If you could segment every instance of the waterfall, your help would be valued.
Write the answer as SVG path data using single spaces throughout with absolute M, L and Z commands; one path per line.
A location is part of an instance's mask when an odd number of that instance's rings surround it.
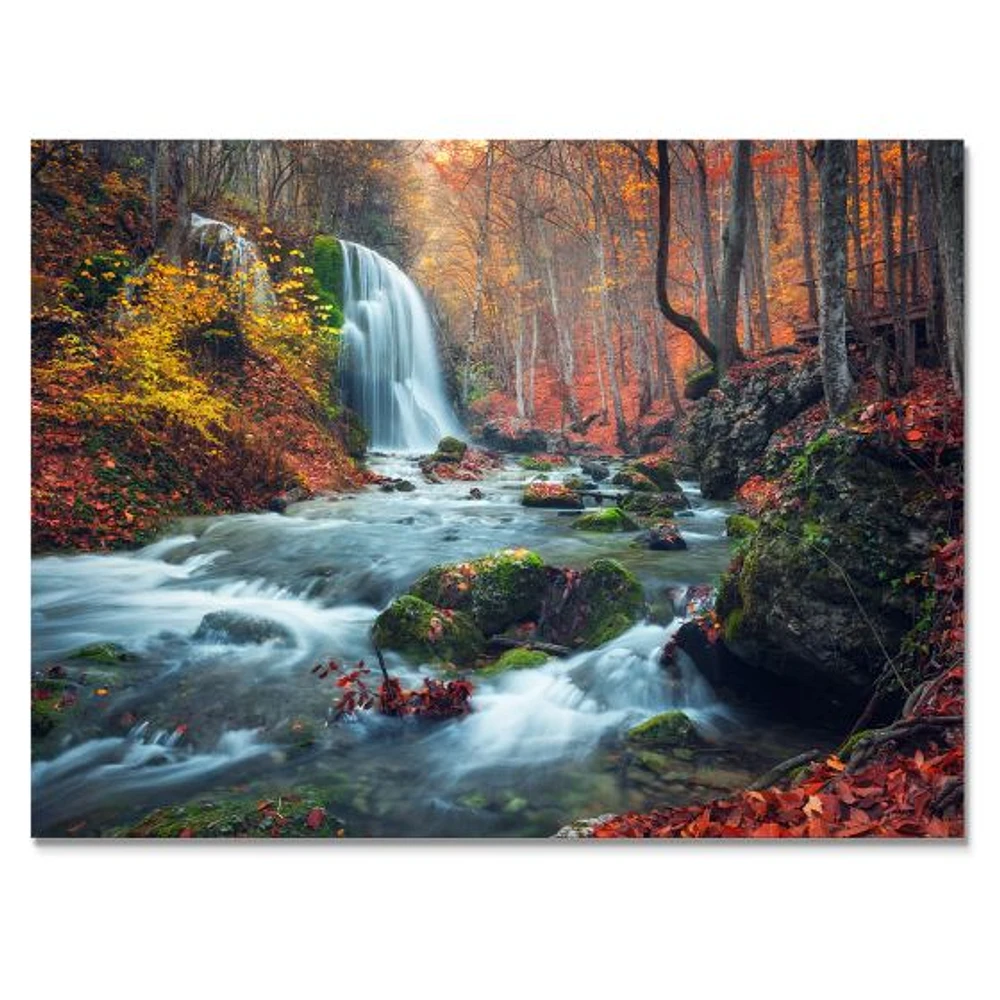
M 344 351 L 341 372 L 341 384 L 345 401 L 358 415 L 370 433 L 370 446 L 377 451 L 431 452 L 443 435 L 465 436 L 446 396 L 430 316 L 417 287 L 399 267 L 369 248 L 342 240 L 344 281 L 342 300 L 345 321 L 343 327 Z

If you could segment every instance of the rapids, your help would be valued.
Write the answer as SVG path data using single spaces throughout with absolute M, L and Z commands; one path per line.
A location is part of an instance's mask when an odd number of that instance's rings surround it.
M 483 500 L 468 499 L 470 483 L 425 484 L 409 455 L 372 457 L 375 470 L 419 483 L 414 493 L 383 493 L 373 486 L 355 495 L 307 501 L 277 513 L 186 519 L 154 543 L 136 552 L 39 557 L 33 561 L 32 658 L 36 672 L 58 660 L 81 692 L 78 711 L 36 747 L 32 776 L 33 832 L 38 836 L 59 836 L 72 823 L 87 822 L 84 835 L 98 835 L 166 804 L 227 795 L 235 786 L 264 796 L 304 786 L 322 789 L 350 836 L 546 836 L 579 816 L 686 801 L 744 783 L 774 762 L 805 748 L 804 735 L 766 730 L 719 700 L 691 665 L 672 688 L 656 660 L 664 643 L 678 626 L 686 587 L 714 581 L 731 556 L 723 525 L 727 506 L 703 501 L 688 483 L 694 515 L 678 520 L 689 550 L 664 553 L 628 547 L 632 535 L 592 535 L 570 530 L 571 519 L 557 511 L 525 509 L 519 502 L 521 483 L 532 474 L 510 465 L 479 484 Z M 622 559 L 643 581 L 651 618 L 600 649 L 492 678 L 474 678 L 473 714 L 436 724 L 369 716 L 332 723 L 330 710 L 338 690 L 310 671 L 321 660 L 373 662 L 368 630 L 380 609 L 432 564 L 466 559 L 512 545 L 532 548 L 551 564 L 581 566 L 602 554 Z M 685 708 L 707 738 L 723 742 L 679 773 L 658 776 L 639 766 L 621 742 L 625 729 L 671 706 Z M 197 629 L 211 611 L 248 616 L 265 627 L 258 643 Z M 118 643 L 135 657 L 125 662 L 83 665 L 68 654 L 96 641 Z M 411 687 L 430 672 L 387 654 L 389 668 Z

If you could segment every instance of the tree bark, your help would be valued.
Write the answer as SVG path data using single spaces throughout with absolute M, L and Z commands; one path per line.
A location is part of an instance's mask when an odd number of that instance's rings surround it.
M 462 390 L 463 402 L 468 403 L 471 391 L 471 365 L 472 353 L 478 340 L 478 331 L 482 309 L 485 261 L 488 254 L 494 150 L 493 142 L 488 142 L 485 161 L 484 206 L 483 214 L 480 224 L 477 247 L 475 281 L 472 310 L 469 331 L 467 338 Z
M 724 373 L 741 354 L 736 337 L 736 319 L 739 290 L 739 278 L 745 250 L 747 222 L 747 204 L 750 176 L 750 164 L 751 142 L 746 140 L 735 142 L 731 204 L 723 237 L 723 255 L 721 277 L 720 308 L 720 335 L 718 341 L 718 366 L 720 373 Z
M 821 272 L 819 349 L 825 398 L 830 415 L 837 417 L 846 410 L 852 398 L 853 388 L 847 358 L 845 293 L 847 274 L 847 144 L 843 141 L 824 141 L 818 146 L 817 155 L 820 165 L 821 224 L 820 247 Z
M 813 264 L 812 234 L 809 207 L 809 182 L 805 143 L 797 140 L 796 147 L 798 170 L 799 200 L 799 217 L 802 239 L 803 264 L 808 298 L 808 306 L 810 317 L 815 320 L 819 313 L 815 272 Z
M 694 157 L 698 196 L 698 213 L 701 241 L 703 278 L 705 290 L 709 335 L 716 341 L 719 324 L 719 298 L 715 275 L 715 255 L 712 237 L 709 194 L 703 142 L 687 144 Z
M 944 286 L 944 305 L 948 362 L 955 390 L 961 395 L 964 391 L 964 149 L 962 141 L 936 141 L 931 144 L 932 171 L 936 198 L 938 233 L 938 247 Z

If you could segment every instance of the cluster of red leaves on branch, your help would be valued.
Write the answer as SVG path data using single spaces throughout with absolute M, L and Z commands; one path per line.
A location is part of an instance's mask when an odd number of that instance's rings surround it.
M 472 684 L 463 678 L 443 682 L 433 678 L 424 678 L 422 687 L 414 690 L 404 689 L 398 679 L 384 672 L 382 681 L 374 691 L 365 678 L 372 672 L 362 661 L 358 661 L 352 670 L 341 673 L 343 668 L 337 661 L 331 660 L 324 664 L 318 664 L 311 669 L 320 680 L 335 676 L 334 684 L 342 692 L 334 705 L 334 718 L 339 719 L 373 709 L 384 715 L 392 717 L 414 717 L 436 720 L 459 717 L 471 712 Z
M 437 462 L 429 467 L 429 471 L 440 480 L 466 481 L 477 481 L 483 478 L 484 474 L 491 470 L 502 466 L 504 460 L 494 452 L 469 447 L 466 451 L 460 462 Z
M 560 483 L 537 482 L 529 484 L 525 489 L 525 497 L 532 500 L 561 499 L 573 500 L 578 495 L 569 487 Z
M 932 743 L 928 752 L 918 748 L 912 756 L 894 755 L 887 760 L 877 760 L 854 773 L 835 755 L 811 767 L 806 778 L 788 790 L 776 788 L 746 791 L 736 797 L 649 814 L 630 813 L 618 816 L 594 828 L 596 838 L 637 837 L 680 838 L 750 838 L 961 837 L 965 830 L 959 802 L 954 793 L 962 779 L 964 764 L 964 743 L 959 730 L 941 743 Z

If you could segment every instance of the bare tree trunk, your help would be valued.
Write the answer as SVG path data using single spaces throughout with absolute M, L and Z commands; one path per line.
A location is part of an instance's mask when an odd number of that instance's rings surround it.
M 757 330 L 764 350 L 770 349 L 772 341 L 767 299 L 767 280 L 765 275 L 764 256 L 761 240 L 760 229 L 752 176 L 748 194 L 748 250 L 751 266 L 749 274 L 752 274 L 757 306 Z
M 896 322 L 898 318 L 895 290 L 895 247 L 893 233 L 893 221 L 894 213 L 893 192 L 881 168 L 881 153 L 876 144 L 872 143 L 872 168 L 879 194 L 882 234 L 882 253 L 884 268 L 884 291 L 886 302 L 886 309 Z M 889 346 L 886 338 L 883 334 L 875 345 L 875 366 L 876 374 L 884 395 L 891 391 L 889 364 Z
M 560 315 L 558 292 L 553 267 L 551 254 L 544 235 L 544 224 L 538 219 L 539 242 L 542 250 L 543 266 L 556 335 L 556 346 L 557 364 L 563 389 L 564 407 L 570 418 L 571 423 L 578 423 L 581 419 L 581 414 L 574 390 L 575 372 L 574 346 L 571 332 L 566 329 Z
M 743 331 L 742 345 L 745 353 L 753 353 L 753 335 L 751 315 L 751 308 L 749 292 L 748 269 L 750 267 L 749 260 L 745 259 L 740 275 L 740 297 L 742 305 Z
M 527 402 L 527 416 L 532 419 L 535 414 L 537 353 L 538 349 L 539 334 L 538 311 L 536 307 L 532 313 L 532 331 L 529 368 L 529 378 Z
M 812 235 L 809 206 L 809 182 L 805 143 L 797 140 L 796 147 L 798 170 L 799 198 L 799 217 L 802 239 L 803 264 L 808 297 L 808 306 L 810 317 L 815 320 L 818 316 L 818 304 L 815 272 L 813 264 Z
M 907 140 L 901 140 L 900 145 L 901 179 L 900 263 L 898 305 L 899 319 L 898 323 L 900 340 L 896 347 L 900 354 L 901 382 L 900 386 L 901 392 L 909 389 L 912 384 L 916 360 L 915 333 L 909 319 L 908 282 L 912 269 L 911 253 L 909 231 L 911 208 L 911 177 L 909 163 L 909 148 Z
M 713 364 L 717 364 L 719 352 L 714 343 L 706 337 L 697 320 L 674 310 L 669 300 L 668 283 L 668 272 L 671 206 L 671 183 L 668 144 L 666 140 L 657 140 L 658 162 L 658 242 L 656 268 L 656 294 L 658 306 L 667 320 L 689 335 Z
M 961 395 L 964 390 L 964 148 L 961 141 L 936 141 L 931 143 L 931 155 L 937 210 L 938 234 L 938 247 L 943 275 L 948 363 L 955 389 Z
M 471 391 L 471 357 L 477 343 L 482 308 L 485 262 L 488 254 L 494 148 L 491 141 L 487 145 L 485 165 L 484 200 L 483 216 L 480 223 L 477 247 L 474 295 L 469 331 L 466 343 L 465 362 L 463 369 L 462 390 L 463 401 L 468 403 Z
M 703 267 L 703 278 L 705 289 L 709 336 L 716 342 L 719 325 L 719 298 L 715 276 L 715 256 L 712 238 L 707 172 L 705 163 L 704 142 L 688 143 L 695 160 L 695 171 L 698 193 L 698 211 Z
M 742 266 L 746 240 L 747 216 L 747 201 L 749 188 L 751 143 L 745 139 L 735 142 L 732 193 L 729 213 L 723 238 L 723 256 L 721 274 L 720 313 L 720 336 L 718 342 L 718 366 L 720 373 L 724 373 L 741 354 L 736 337 L 736 317 L 739 289 L 739 277 Z
M 855 272 L 858 289 L 858 311 L 866 313 L 871 312 L 871 292 L 868 280 L 868 270 L 863 248 L 861 221 L 861 199 L 859 153 L 859 143 L 853 140 L 850 145 L 851 153 L 850 168 L 851 166 L 852 216 L 851 231 Z
M 852 398 L 853 386 L 849 370 L 846 342 L 846 320 L 845 293 L 847 274 L 847 146 L 845 141 L 823 141 L 818 148 L 817 155 L 820 162 L 821 204 L 821 232 L 820 239 L 821 287 L 819 349 L 824 390 L 828 410 L 832 416 L 838 416 L 846 410 Z

